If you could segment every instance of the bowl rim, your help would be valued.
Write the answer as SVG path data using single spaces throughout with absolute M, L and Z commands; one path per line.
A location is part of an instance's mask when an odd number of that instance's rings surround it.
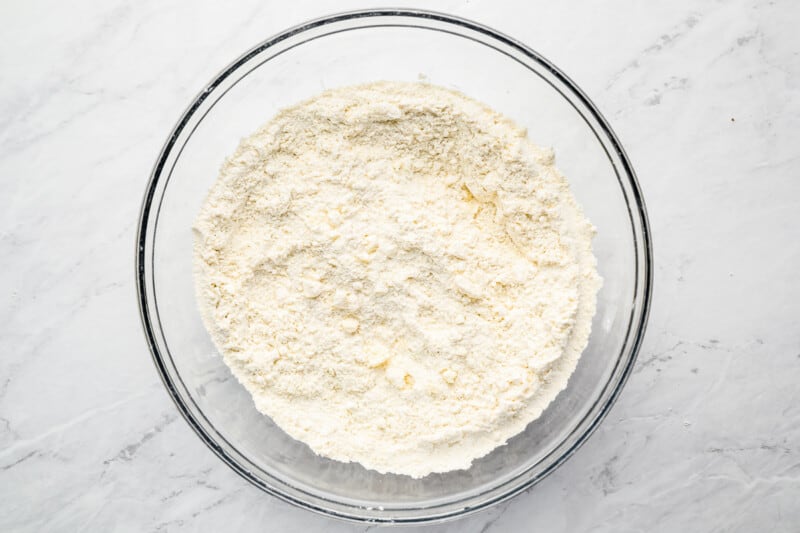
M 645 204 L 634 169 L 618 138 L 595 105 L 575 83 L 551 62 L 525 44 L 484 25 L 453 15 L 421 9 L 391 9 L 387 8 L 346 11 L 310 20 L 286 29 L 251 48 L 219 72 L 193 99 L 169 134 L 151 171 L 140 210 L 136 238 L 135 273 L 139 314 L 148 347 L 162 383 L 184 419 L 206 445 L 226 464 L 239 475 L 260 489 L 295 506 L 324 515 L 355 522 L 416 524 L 440 522 L 469 515 L 511 498 L 535 485 L 554 471 L 578 450 L 594 432 L 613 406 L 632 371 L 644 336 L 651 305 L 653 285 L 653 260 L 652 237 Z M 412 19 L 427 19 L 481 34 L 513 49 L 542 66 L 570 90 L 591 115 L 610 143 L 627 179 L 633 206 L 627 202 L 632 227 L 637 272 L 633 298 L 634 302 L 640 297 L 638 315 L 632 310 L 626 338 L 630 353 L 620 372 L 617 368 L 624 358 L 619 358 L 606 386 L 595 401 L 595 405 L 601 400 L 606 389 L 614 384 L 599 411 L 589 410 L 584 418 L 594 417 L 566 450 L 538 474 L 490 497 L 468 506 L 436 512 L 437 507 L 452 506 L 457 500 L 431 507 L 412 508 L 421 512 L 414 516 L 363 515 L 357 512 L 361 507 L 344 502 L 326 499 L 297 487 L 293 489 L 314 499 L 313 503 L 253 477 L 247 469 L 225 451 L 216 438 L 208 433 L 178 390 L 160 350 L 152 314 L 161 329 L 154 289 L 148 286 L 147 254 L 153 238 L 147 228 L 157 225 L 161 197 L 153 214 L 153 202 L 167 163 L 180 136 L 207 97 L 224 83 L 227 78 L 258 54 L 293 36 L 331 24 L 373 17 L 396 17 Z M 481 494 L 490 494 L 520 478 L 528 469 L 503 483 L 486 490 Z M 637 240 L 637 225 L 631 212 L 632 206 L 638 218 L 641 243 Z M 243 456 L 235 447 L 226 441 L 233 451 Z M 334 506 L 345 506 L 350 511 L 342 511 Z M 410 24 L 394 24 L 401 27 L 414 26 Z M 164 188 L 169 179 L 170 169 L 167 173 Z M 456 32 L 458 37 L 471 38 Z M 621 185 L 622 177 L 616 172 Z M 639 265 L 639 253 L 643 259 Z

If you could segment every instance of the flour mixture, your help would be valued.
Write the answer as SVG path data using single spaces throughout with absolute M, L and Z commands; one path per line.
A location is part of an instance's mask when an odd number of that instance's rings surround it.
M 257 409 L 320 455 L 341 461 L 357 461 L 367 468 L 417 477 L 464 468 L 523 430 L 563 389 L 587 343 L 600 282 L 591 248 L 593 230 L 554 164 L 552 152 L 530 144 L 523 129 L 482 104 L 453 91 L 426 84 L 386 82 L 332 90 L 283 111 L 241 144 L 224 166 L 197 219 L 195 229 L 196 287 L 204 321 L 229 368 L 252 395 Z

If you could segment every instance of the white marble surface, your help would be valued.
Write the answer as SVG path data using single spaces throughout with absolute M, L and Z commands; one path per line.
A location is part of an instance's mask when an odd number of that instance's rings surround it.
M 528 43 L 564 69 L 587 91 L 616 129 L 636 166 L 649 208 L 655 241 L 656 285 L 649 330 L 636 369 L 610 417 L 576 456 L 540 485 L 505 504 L 466 519 L 429 529 L 455 532 L 556 531 L 797 531 L 800 526 L 800 287 L 796 277 L 800 264 L 800 4 L 792 1 L 526 2 L 430 1 L 426 6 L 484 22 Z M 145 346 L 136 308 L 133 269 L 135 224 L 145 181 L 165 136 L 193 94 L 223 66 L 248 47 L 289 25 L 336 10 L 375 6 L 376 2 L 246 1 L 240 3 L 81 1 L 5 2 L 0 10 L 0 300 L 0 531 L 364 531 L 369 528 L 326 519 L 295 508 L 259 492 L 230 471 L 195 437 L 164 392 Z

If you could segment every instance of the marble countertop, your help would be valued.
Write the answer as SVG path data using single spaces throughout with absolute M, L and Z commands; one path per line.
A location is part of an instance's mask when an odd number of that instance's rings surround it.
M 636 168 L 649 209 L 655 244 L 655 292 L 648 332 L 633 374 L 610 416 L 574 457 L 539 485 L 508 502 L 468 518 L 428 529 L 453 532 L 796 531 L 800 524 L 800 288 L 800 173 L 800 3 L 787 1 L 694 2 L 507 2 L 440 0 L 425 5 L 486 23 L 529 44 L 561 67 L 587 92 L 616 129 Z M 5 4 L 0 10 L 0 191 L 0 315 L 0 531 L 365 531 L 371 528 L 339 522 L 288 506 L 247 484 L 214 456 L 183 421 L 163 389 L 146 348 L 137 313 L 133 269 L 134 235 L 143 188 L 164 138 L 188 101 L 219 69 L 249 47 L 288 26 L 332 11 L 379 5 L 369 1 L 326 4 L 320 1 L 154 2 L 40 0 Z

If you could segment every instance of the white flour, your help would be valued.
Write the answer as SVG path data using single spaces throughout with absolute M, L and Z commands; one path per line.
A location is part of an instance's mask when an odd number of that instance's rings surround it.
M 483 105 L 460 94 L 430 85 L 385 82 L 329 91 L 282 112 L 242 144 L 224 166 L 197 219 L 195 250 L 197 293 L 204 320 L 227 365 L 252 395 L 257 408 L 293 437 L 309 445 L 318 454 L 341 461 L 357 461 L 369 469 L 417 476 L 463 468 L 523 430 L 564 389 L 589 336 L 599 282 L 591 249 L 593 229 L 574 200 L 566 181 L 553 166 L 553 153 L 530 144 L 523 130 Z

